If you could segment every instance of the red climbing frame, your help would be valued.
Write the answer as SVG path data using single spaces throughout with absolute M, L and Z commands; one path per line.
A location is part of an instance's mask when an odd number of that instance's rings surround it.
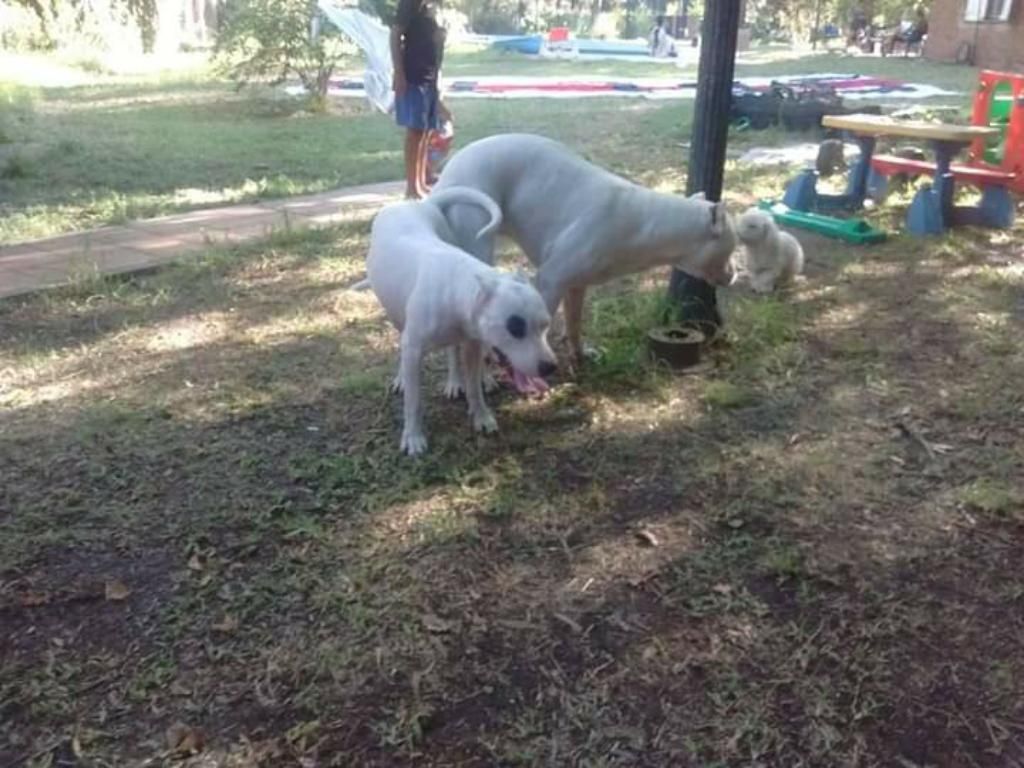
M 1019 194 L 1024 194 L 1024 75 L 986 70 L 980 73 L 978 89 L 973 103 L 972 124 L 985 126 L 989 125 L 993 97 L 998 86 L 1005 83 L 1009 85 L 1012 96 L 1011 111 L 1006 133 L 1002 161 L 998 166 L 984 161 L 985 143 L 983 139 L 976 140 L 970 149 L 968 162 L 971 166 L 983 169 L 1013 174 L 1013 179 L 1007 186 Z

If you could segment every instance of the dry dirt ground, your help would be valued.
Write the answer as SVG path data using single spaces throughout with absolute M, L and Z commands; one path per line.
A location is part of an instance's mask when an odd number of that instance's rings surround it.
M 0 306 L 0 766 L 495 766 L 1024 766 L 1024 254 L 1024 228 L 858 248 L 808 239 L 809 272 L 789 297 L 757 300 L 734 291 L 727 297 L 728 333 L 705 372 L 679 377 L 646 363 L 642 336 L 656 317 L 664 276 L 656 274 L 605 288 L 590 305 L 588 331 L 605 355 L 539 402 L 497 395 L 500 435 L 475 437 L 461 404 L 429 397 L 430 452 L 420 461 L 399 456 L 400 403 L 385 390 L 396 359 L 396 338 L 371 296 L 344 290 L 362 271 L 368 222 L 362 219 L 321 233 L 283 234 L 252 248 L 218 251 L 157 274 L 95 281 Z M 438 359 L 428 385 L 441 383 Z

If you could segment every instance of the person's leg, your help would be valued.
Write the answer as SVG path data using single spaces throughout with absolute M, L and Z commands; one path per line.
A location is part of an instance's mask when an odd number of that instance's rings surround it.
M 414 190 L 414 198 L 425 198 L 430 191 L 424 181 L 424 148 L 427 144 L 426 140 L 429 136 L 428 131 L 416 131 L 416 142 L 409 148 L 412 155 L 412 168 L 407 168 L 410 174 L 407 180 L 407 185 Z
M 420 131 L 420 141 L 417 149 L 416 172 L 417 187 L 420 193 L 420 197 L 424 197 L 428 195 L 430 191 L 430 187 L 427 181 L 427 160 L 430 132 L 429 130 Z
M 428 137 L 426 177 L 426 182 L 428 187 L 431 188 L 438 182 L 438 175 L 436 169 L 430 160 L 430 141 Z
M 422 111 L 422 98 L 417 87 L 410 84 L 401 95 L 396 96 L 395 111 L 397 123 L 405 129 L 404 146 L 404 155 L 406 186 L 406 198 L 417 199 L 423 196 L 420 181 L 419 156 L 424 136 L 424 129 Z
M 439 129 L 439 95 L 435 85 L 428 85 L 423 89 L 422 124 L 424 129 L 419 159 L 419 179 L 424 195 L 429 194 L 430 188 L 429 147 L 431 132 Z
M 404 152 L 406 179 L 406 198 L 419 198 L 423 196 L 419 181 L 420 177 L 419 156 L 425 132 L 408 127 L 406 132 Z

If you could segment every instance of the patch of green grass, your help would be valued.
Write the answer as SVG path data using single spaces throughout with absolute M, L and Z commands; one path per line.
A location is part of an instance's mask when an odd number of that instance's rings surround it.
M 369 370 L 350 373 L 344 376 L 338 383 L 339 392 L 343 395 L 361 395 L 384 392 L 385 386 L 390 384 L 385 371 L 377 370 Z
M 958 495 L 961 502 L 974 510 L 999 517 L 1015 519 L 1024 519 L 1024 495 L 1019 488 L 1012 485 L 1001 479 L 989 478 L 980 478 L 959 489 Z
M 768 544 L 765 551 L 760 558 L 760 565 L 767 574 L 780 581 L 794 580 L 805 574 L 804 558 L 800 550 L 790 544 L 775 541 Z
M 199 69 L 178 73 L 101 79 L 98 84 L 35 89 L 33 98 L 17 83 L 0 84 L 12 118 L 0 130 L 15 146 L 31 141 L 32 173 L 13 172 L 4 180 L 7 209 L 0 223 L 0 243 L 201 207 L 321 191 L 337 187 L 401 178 L 401 132 L 357 99 L 340 100 L 331 115 L 310 115 L 298 110 L 299 102 L 268 89 L 236 90 Z M 681 189 L 683 176 L 677 169 L 685 162 L 692 103 L 613 99 L 484 101 L 453 99 L 459 145 L 499 131 L 537 132 L 560 139 L 609 168 L 646 183 L 661 181 Z M 445 59 L 449 77 L 515 72 L 552 75 L 577 73 L 649 76 L 673 72 L 691 78 L 691 70 L 614 61 L 592 62 L 539 61 L 516 55 L 455 50 Z M 913 63 L 910 75 L 902 63 L 829 55 L 790 59 L 753 56 L 737 73 L 755 75 L 848 70 L 872 74 L 905 76 L 940 84 L 974 82 L 972 70 Z M 782 137 L 771 134 L 736 134 L 738 145 L 771 143 Z M 767 194 L 781 182 L 773 182 L 754 195 Z M 653 170 L 676 169 L 667 179 Z
M 6 158 L 0 170 L 0 179 L 15 180 L 25 179 L 35 175 L 35 166 L 31 158 L 22 154 L 13 154 Z
M 22 106 L 23 129 L 16 138 L 33 144 L 33 173 L 9 178 L 7 214 L 0 223 L 0 243 L 200 207 L 314 192 L 401 177 L 401 135 L 386 116 L 373 112 L 359 100 L 343 100 L 331 115 L 295 113 L 290 100 L 266 99 L 262 91 L 235 92 L 229 83 L 195 80 L 190 76 L 181 80 L 166 79 L 40 90 L 33 106 Z M 542 100 L 521 102 L 463 102 L 456 105 L 460 145 L 497 131 L 528 130 L 561 138 L 585 152 L 600 144 L 610 149 L 604 160 L 624 170 L 638 150 L 626 136 L 627 126 L 657 136 L 681 131 L 689 108 L 646 103 L 624 106 L 614 99 L 575 103 L 569 120 L 563 104 Z M 622 136 L 621 148 L 604 141 L 608 136 Z M 671 152 L 671 144 L 655 152 Z
M 737 368 L 756 369 L 778 361 L 780 355 L 797 336 L 800 325 L 800 319 L 797 307 L 784 297 L 770 296 L 754 298 L 740 298 L 729 304 L 728 329 L 733 351 L 731 358 Z
M 587 374 L 604 381 L 617 381 L 630 386 L 643 386 L 651 384 L 656 371 L 649 359 L 646 342 L 646 331 L 660 323 L 666 304 L 663 292 L 654 290 L 627 290 L 613 296 L 595 299 L 589 302 L 589 316 L 587 328 L 593 341 L 599 348 L 599 355 Z
M 753 402 L 755 396 L 747 389 L 730 381 L 720 380 L 716 381 L 712 380 L 706 383 L 703 392 L 704 402 L 713 408 L 729 409 L 740 408 L 748 405 Z

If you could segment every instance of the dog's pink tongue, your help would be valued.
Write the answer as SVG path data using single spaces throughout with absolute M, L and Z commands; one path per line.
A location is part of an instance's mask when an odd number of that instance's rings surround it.
M 547 392 L 550 388 L 546 381 L 542 378 L 538 377 L 529 377 L 512 367 L 513 381 L 514 385 L 520 394 L 535 396 L 541 395 Z

